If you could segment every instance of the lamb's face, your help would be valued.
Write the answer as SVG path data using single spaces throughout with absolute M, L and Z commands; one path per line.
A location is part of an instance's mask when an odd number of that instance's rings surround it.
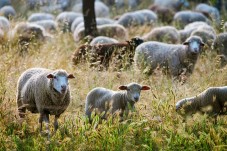
M 65 71 L 65 73 L 63 72 L 59 72 L 59 71 L 57 72 L 53 72 L 53 73 L 48 75 L 47 78 L 53 79 L 52 80 L 52 85 L 55 91 L 56 90 L 58 92 L 63 95 L 66 94 L 66 93 L 68 89 L 68 79 L 71 78 L 76 78 L 71 74 L 68 75 Z
M 204 44 L 201 38 L 197 36 L 192 36 L 188 38 L 183 44 L 188 46 L 188 48 L 189 52 L 193 55 L 196 55 L 200 53 Z
M 136 83 L 132 83 L 130 84 L 129 84 L 125 86 L 120 86 L 119 89 L 122 90 L 126 90 L 127 92 L 127 96 L 129 99 L 130 100 L 134 102 L 135 102 L 139 101 L 140 95 L 141 90 L 148 90 L 151 88 L 148 86 L 142 86 Z

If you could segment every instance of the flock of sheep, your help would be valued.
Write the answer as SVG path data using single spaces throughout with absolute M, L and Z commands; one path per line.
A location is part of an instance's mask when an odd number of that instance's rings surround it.
M 221 17 L 218 9 L 213 6 L 203 3 L 199 4 L 194 8 L 190 10 L 182 10 L 183 7 L 188 8 L 190 3 L 186 0 L 156 0 L 146 9 L 127 12 L 112 19 L 110 17 L 110 11 L 109 7 L 113 6 L 119 8 L 128 6 L 132 11 L 141 2 L 140 0 L 116 1 L 107 0 L 101 1 L 99 0 L 95 1 L 95 7 L 97 26 L 99 37 L 84 36 L 84 25 L 82 12 L 82 4 L 81 0 L 73 0 L 74 6 L 69 10 L 72 0 L 43 1 L 41 0 L 28 0 L 26 7 L 29 9 L 39 9 L 39 13 L 31 14 L 26 21 L 18 23 L 12 28 L 10 20 L 16 16 L 16 12 L 10 4 L 10 0 L 2 0 L 0 4 L 0 38 L 2 43 L 5 40 L 16 41 L 18 45 L 22 46 L 20 52 L 28 51 L 28 45 L 32 45 L 34 41 L 46 41 L 51 40 L 56 32 L 71 32 L 75 42 L 87 39 L 87 42 L 76 49 L 72 56 L 72 61 L 75 65 L 88 61 L 91 67 L 100 70 L 109 70 L 111 69 L 119 71 L 135 68 L 141 72 L 150 75 L 156 70 L 161 68 L 165 73 L 175 79 L 180 79 L 182 75 L 188 76 L 193 73 L 194 67 L 201 52 L 206 45 L 213 48 L 212 51 L 217 51 L 217 55 L 221 60 L 220 67 L 225 66 L 227 61 L 227 32 L 217 34 L 216 28 L 221 26 Z M 49 115 L 55 115 L 54 127 L 56 131 L 58 127 L 58 119 L 62 113 L 66 110 L 70 102 L 70 91 L 68 79 L 76 78 L 72 74 L 68 74 L 65 70 L 59 69 L 54 71 L 42 68 L 31 68 L 22 73 L 18 81 L 17 92 L 17 104 L 20 117 L 24 118 L 26 110 L 35 113 L 40 113 L 40 129 L 42 132 L 42 122 L 49 123 Z M 134 104 L 139 100 L 141 90 L 150 90 L 149 86 L 133 83 L 129 83 L 131 84 L 119 86 L 120 91 L 115 91 L 104 88 L 98 87 L 90 91 L 86 97 L 85 108 L 85 114 L 91 122 L 91 115 L 93 111 L 100 113 L 104 119 L 107 118 L 107 113 L 115 114 L 119 113 L 121 119 L 129 110 L 134 108 Z M 210 107 L 211 112 L 217 114 L 221 114 L 226 112 L 227 102 L 225 98 L 227 95 L 227 87 L 211 87 L 206 90 L 197 96 L 180 100 L 176 104 L 176 110 L 179 111 L 183 108 L 185 112 L 198 111 L 202 111 L 206 107 Z M 129 39 L 128 28 L 146 26 L 153 26 L 152 30 L 148 33 Z M 157 27 L 157 22 L 162 22 L 168 24 L 168 26 Z M 60 12 L 56 17 L 51 12 Z M 227 23 L 222 26 L 227 29 Z

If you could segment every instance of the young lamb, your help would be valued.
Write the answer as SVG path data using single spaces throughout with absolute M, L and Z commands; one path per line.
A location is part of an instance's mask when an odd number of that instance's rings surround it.
M 176 105 L 176 110 L 179 111 L 180 109 L 184 109 L 184 113 L 194 113 L 197 111 L 210 113 L 208 114 L 214 114 L 219 115 L 217 114 L 222 114 L 226 113 L 227 109 L 227 86 L 223 86 L 225 87 L 211 87 L 205 90 L 201 93 L 195 96 L 188 98 L 183 99 L 177 102 Z
M 116 113 L 119 110 L 120 114 L 121 121 L 125 112 L 128 115 L 129 109 L 134 108 L 134 104 L 139 101 L 140 94 L 141 90 L 148 90 L 151 88 L 148 86 L 142 86 L 136 83 L 131 83 L 127 85 L 123 85 L 118 88 L 121 90 L 126 90 L 125 92 L 121 91 L 115 91 L 108 89 L 100 87 L 95 88 L 89 92 L 86 98 L 85 109 L 85 113 L 86 115 L 89 119 L 91 122 L 91 114 L 94 109 L 98 109 L 99 113 L 105 112 L 102 118 L 106 118 L 106 115 L 108 111 L 112 114 Z
M 99 44 L 91 46 L 92 45 L 83 45 L 77 49 L 73 55 L 73 59 L 74 64 L 78 64 L 82 59 L 87 59 L 86 56 L 87 56 L 89 61 L 91 64 L 92 65 L 97 65 L 100 71 L 101 70 L 104 68 L 104 69 L 108 69 L 110 62 L 111 61 L 117 64 L 116 67 L 116 69 L 120 69 L 126 67 L 127 69 L 127 67 L 123 65 L 124 59 L 128 59 L 127 63 L 130 65 L 131 65 L 133 61 L 134 51 L 135 53 L 135 48 L 142 43 L 143 43 L 143 40 L 140 38 L 136 37 L 134 38 L 133 38 L 129 41 L 119 43 Z M 97 63 L 98 61 L 98 65 Z
M 183 73 L 183 69 L 187 68 L 186 72 L 191 73 L 193 72 L 194 66 L 204 44 L 201 38 L 197 36 L 191 36 L 182 44 L 184 45 L 178 44 L 169 44 L 158 42 L 152 41 L 150 42 L 146 42 L 138 46 L 136 49 L 134 60 L 137 67 L 145 73 L 150 74 L 158 67 L 162 67 L 160 68 L 166 69 L 165 73 L 169 73 L 172 77 L 177 78 Z
M 150 32 L 143 36 L 143 39 L 147 41 L 156 41 L 169 43 L 176 44 L 174 43 L 179 43 L 180 41 L 180 35 L 178 31 L 175 27 L 171 26 L 163 26 L 161 27 L 157 27 L 152 29 Z
M 58 119 L 62 113 L 66 110 L 70 102 L 70 89 L 68 85 L 68 79 L 74 78 L 73 74 L 69 74 L 64 70 L 60 69 L 53 71 L 48 69 L 42 68 L 31 68 L 23 72 L 18 81 L 17 86 L 17 99 L 16 97 L 18 108 L 20 118 L 24 118 L 26 109 L 33 113 L 40 113 L 39 124 L 40 122 L 40 131 L 42 131 L 42 123 L 43 121 L 49 124 L 49 115 L 55 115 L 54 126 L 56 132 L 58 125 Z M 47 127 L 48 131 L 50 129 Z

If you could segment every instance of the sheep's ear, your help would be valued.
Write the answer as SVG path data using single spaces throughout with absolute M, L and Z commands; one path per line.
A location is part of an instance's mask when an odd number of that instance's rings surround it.
M 76 77 L 72 74 L 70 74 L 66 77 L 70 79 L 74 78 Z
M 203 48 L 205 44 L 204 42 L 203 42 L 200 43 Z
M 122 90 L 127 90 L 128 89 L 127 86 L 121 85 L 123 86 L 119 86 L 119 89 Z
M 150 90 L 150 87 L 148 86 L 143 86 L 142 85 L 141 90 Z
M 187 41 L 183 42 L 183 45 L 188 45 L 189 43 L 190 42 Z
M 47 78 L 51 79 L 55 77 L 54 76 L 53 74 L 49 74 L 48 76 L 47 74 Z

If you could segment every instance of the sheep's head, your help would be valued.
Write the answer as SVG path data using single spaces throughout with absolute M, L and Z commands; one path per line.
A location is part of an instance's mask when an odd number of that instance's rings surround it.
M 189 52 L 188 50 L 188 52 L 193 55 L 196 55 L 200 53 L 201 51 L 203 46 L 205 45 L 201 37 L 197 36 L 190 36 L 190 37 L 186 39 L 186 40 L 183 44 L 183 45 L 187 45 L 188 47 Z
M 62 70 L 57 70 L 55 71 L 54 71 L 51 73 L 47 75 L 47 78 L 51 79 L 51 84 L 54 90 L 60 94 L 63 95 L 65 95 L 68 89 L 68 79 L 76 78 L 72 75 L 74 74 L 68 74 L 66 71 Z
M 131 83 L 127 85 L 123 85 L 118 88 L 121 90 L 125 90 L 127 91 L 127 95 L 128 99 L 134 102 L 140 101 L 139 100 L 141 90 L 148 90 L 151 88 L 148 86 L 142 86 L 136 83 Z
M 144 42 L 145 41 L 141 38 L 139 37 L 135 37 L 133 38 L 129 41 L 128 41 L 130 45 L 136 47 Z

